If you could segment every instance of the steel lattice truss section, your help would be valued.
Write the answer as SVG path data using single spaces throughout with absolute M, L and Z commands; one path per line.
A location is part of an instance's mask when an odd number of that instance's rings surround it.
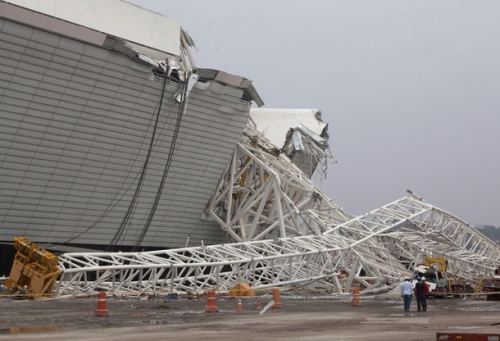
M 216 288 L 220 290 L 227 289 L 243 281 L 255 287 L 290 284 L 323 277 L 325 273 L 333 272 L 341 258 L 342 252 L 349 247 L 335 234 L 327 237 L 309 236 L 292 238 L 230 244 L 140 253 L 67 253 L 60 256 L 60 265 L 63 269 L 63 275 L 59 283 L 59 294 L 87 292 L 103 287 L 114 292 L 125 291 L 141 292 L 146 291 L 177 291 L 196 291 Z
M 369 237 L 374 233 L 361 224 L 353 223 L 339 228 L 331 228 L 326 234 L 284 238 L 182 249 L 142 253 L 67 253 L 60 256 L 60 263 L 63 270 L 63 275 L 59 283 L 59 294 L 73 294 L 92 291 L 98 288 L 104 288 L 114 292 L 127 291 L 137 292 L 150 291 L 196 291 L 214 288 L 221 290 L 226 290 L 241 282 L 246 282 L 257 288 L 298 283 L 327 279 L 331 286 L 341 292 L 348 290 L 353 283 L 359 282 L 368 288 L 376 290 L 398 281 L 406 270 L 397 260 L 386 261 L 392 257 L 388 250 L 382 248 Z
M 232 162 L 205 212 L 214 217 L 235 241 L 228 244 L 138 253 L 67 253 L 60 256 L 60 266 L 63 271 L 58 290 L 60 295 L 87 293 L 99 288 L 117 292 L 197 292 L 209 289 L 226 290 L 241 282 L 249 283 L 254 288 L 301 284 L 326 285 L 338 293 L 349 292 L 353 285 L 362 285 L 366 291 L 378 292 L 399 285 L 401 278 L 412 274 L 414 266 L 429 256 L 446 256 L 450 261 L 450 268 L 454 275 L 470 279 L 492 272 L 500 261 L 498 246 L 460 219 L 431 205 L 409 192 L 407 196 L 359 217 L 351 217 L 325 195 L 284 156 L 277 152 L 271 144 L 251 129 L 247 129 L 245 138 L 239 145 Z
M 58 290 L 61 295 L 91 292 L 99 288 L 117 292 L 172 292 L 203 291 L 208 289 L 227 290 L 239 283 L 246 282 L 256 289 L 333 278 L 333 286 L 341 292 L 348 289 L 355 279 L 370 287 L 376 287 L 380 282 L 399 281 L 403 269 L 396 261 L 393 267 L 388 267 L 386 261 L 378 254 L 367 254 L 350 248 L 346 242 L 336 234 L 320 236 L 306 236 L 281 239 L 172 250 L 157 252 L 131 253 L 67 253 L 60 256 L 60 264 L 63 269 L 63 273 Z M 370 269 L 370 276 L 360 274 L 361 269 Z M 341 284 L 338 277 L 344 274 L 350 274 Z
M 380 238 L 380 242 L 386 245 L 398 258 L 411 260 L 411 268 L 429 256 L 445 256 L 448 261 L 447 276 L 467 279 L 471 281 L 477 281 L 486 275 L 490 275 L 500 262 L 500 247 L 467 223 L 445 211 L 426 203 L 422 199 L 417 197 L 410 192 L 408 197 L 402 200 L 419 201 L 428 206 L 427 211 L 413 216 L 405 222 L 398 231 L 389 232 Z
M 349 220 L 353 217 L 346 213 L 329 198 L 324 195 L 311 180 L 284 155 L 279 152 L 267 139 L 247 125 L 243 140 L 239 143 L 230 165 L 219 185 L 207 211 L 235 241 L 247 241 L 307 235 L 318 235 L 332 227 Z
M 67 253 L 60 256 L 60 264 L 63 269 L 63 275 L 59 283 L 60 294 L 86 292 L 101 288 L 105 288 L 111 291 L 131 291 L 135 292 L 152 291 L 196 291 L 212 288 L 226 290 L 241 282 L 246 282 L 257 288 L 305 282 L 326 279 L 339 293 L 350 290 L 351 285 L 359 283 L 372 290 L 379 290 L 399 281 L 408 271 L 387 249 L 380 246 L 374 237 L 384 229 L 371 229 L 366 223 L 366 215 L 333 228 L 318 236 L 305 236 L 182 249 L 136 253 Z M 409 217 L 409 211 L 399 212 L 399 224 Z
M 368 238 L 378 236 L 374 240 L 379 246 L 385 248 L 398 259 L 408 264 L 408 268 L 412 269 L 427 257 L 445 256 L 449 264 L 448 275 L 475 281 L 486 275 L 490 275 L 500 261 L 500 247 L 474 228 L 460 219 L 424 201 L 410 192 L 408 196 L 387 205 L 368 214 L 359 217 L 337 227 L 341 228 L 354 225 L 361 225 L 373 232 Z
M 323 280 L 339 293 L 349 291 L 354 284 L 360 284 L 370 291 L 378 291 L 398 285 L 402 277 L 411 274 L 412 264 L 427 256 L 444 255 L 454 262 L 456 274 L 465 278 L 492 271 L 499 260 L 498 248 L 488 239 L 460 220 L 410 194 L 399 200 L 327 230 L 318 236 L 313 235 L 172 250 L 136 253 L 67 253 L 60 256 L 60 264 L 63 269 L 59 290 L 60 294 L 88 292 L 100 287 L 115 292 L 131 291 L 136 292 L 151 291 L 156 292 L 203 291 L 209 289 L 227 290 L 238 283 L 245 282 L 256 288 L 285 285 Z M 463 242 L 465 234 L 468 242 Z

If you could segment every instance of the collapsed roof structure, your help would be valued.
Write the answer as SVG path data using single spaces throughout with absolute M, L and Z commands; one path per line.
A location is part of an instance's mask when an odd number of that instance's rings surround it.
M 430 204 L 409 191 L 404 197 L 356 218 L 345 211 L 311 181 L 312 174 L 324 165 L 329 153 L 327 127 L 318 109 L 251 109 L 252 102 L 261 107 L 264 103 L 248 79 L 216 70 L 197 68 L 188 50 L 195 43 L 177 22 L 122 1 L 12 0 L 0 2 L 0 87 L 2 130 L 0 241 L 7 242 L 20 235 L 56 250 L 78 246 L 95 250 L 59 254 L 59 268 L 63 271 L 57 285 L 58 295 L 90 293 L 98 288 L 117 292 L 226 290 L 244 281 L 256 288 L 284 285 L 323 285 L 340 294 L 350 291 L 353 285 L 362 285 L 366 291 L 378 292 L 396 287 L 426 256 L 447 256 L 452 275 L 474 281 L 493 272 L 500 262 L 499 247 L 461 219 Z M 145 26 L 131 28 L 122 21 L 128 17 L 142 18 Z M 113 20 L 99 20 L 97 13 Z

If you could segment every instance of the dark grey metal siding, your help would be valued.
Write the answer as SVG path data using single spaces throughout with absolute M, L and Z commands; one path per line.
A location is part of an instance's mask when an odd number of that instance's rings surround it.
M 61 243 L 80 235 L 73 243 L 106 245 L 115 234 L 131 201 L 149 146 L 163 80 L 154 78 L 150 68 L 118 53 L 6 20 L 0 20 L 0 240 L 9 241 L 20 235 L 38 243 Z M 241 101 L 243 90 L 213 82 L 205 91 L 195 87 L 190 94 L 188 109 L 183 118 L 173 160 L 156 214 L 142 245 L 157 247 L 183 247 L 189 234 L 191 247 L 203 240 L 206 244 L 222 242 L 224 236 L 219 226 L 201 219 L 203 211 L 228 163 L 247 121 L 250 102 Z M 172 99 L 178 84 L 171 82 L 167 88 L 150 163 L 141 193 L 122 243 L 132 245 L 142 229 L 156 195 L 170 146 L 179 105 Z

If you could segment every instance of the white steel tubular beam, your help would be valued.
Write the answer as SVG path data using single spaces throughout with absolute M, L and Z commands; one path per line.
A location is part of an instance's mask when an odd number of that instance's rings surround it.
M 328 198 L 294 165 L 264 138 L 248 128 L 244 139 L 238 146 L 230 166 L 220 183 L 206 212 L 218 221 L 222 228 L 234 239 L 235 243 L 149 252 L 125 253 L 67 253 L 59 256 L 62 273 L 58 289 L 59 295 L 87 293 L 100 288 L 116 292 L 195 292 L 209 289 L 226 290 L 241 282 L 246 282 L 255 288 L 312 283 L 326 285 L 338 293 L 350 292 L 352 285 L 361 285 L 373 293 L 399 285 L 401 278 L 412 274 L 413 268 L 429 256 L 446 256 L 454 275 L 472 280 L 493 271 L 500 261 L 499 247 L 463 221 L 429 204 L 409 191 L 407 196 L 359 217 L 352 217 Z
M 210 204 L 207 211 L 235 241 L 246 241 L 297 236 L 314 234 L 318 235 L 330 227 L 349 220 L 353 217 L 345 212 L 330 199 L 326 197 L 314 183 L 283 154 L 279 154 L 275 147 L 264 137 L 247 126 L 245 138 L 239 144 L 231 163 Z M 316 219 L 320 214 L 322 218 L 321 222 Z
M 85 292 L 99 288 L 104 288 L 114 291 L 191 291 L 205 290 L 210 288 L 227 289 L 242 281 L 248 282 L 255 287 L 262 287 L 287 284 L 321 278 L 335 270 L 340 259 L 341 252 L 349 246 L 336 236 L 321 237 L 315 236 L 302 237 L 211 246 L 141 253 L 67 253 L 60 256 L 60 264 L 63 269 L 63 276 L 59 282 L 61 294 Z
M 102 288 L 114 291 L 190 291 L 205 290 L 209 288 L 228 289 L 241 281 L 247 282 L 256 288 L 312 281 L 339 275 L 342 268 L 344 274 L 348 274 L 348 282 L 336 287 L 338 291 L 350 290 L 350 286 L 355 280 L 371 288 L 384 284 L 389 280 L 397 282 L 406 270 L 396 259 L 391 260 L 389 265 L 387 260 L 393 258 L 389 251 L 381 247 L 372 239 L 365 239 L 372 232 L 354 221 L 339 228 L 334 228 L 319 236 L 305 236 L 182 249 L 137 253 L 67 253 L 60 256 L 60 263 L 63 270 L 63 276 L 60 282 L 60 293 L 77 293 Z M 362 238 L 366 240 L 361 244 L 357 242 Z
M 255 288 L 262 288 L 326 279 L 339 294 L 350 290 L 352 285 L 360 284 L 372 291 L 381 290 L 398 284 L 402 276 L 411 274 L 412 268 L 407 267 L 407 263 L 414 264 L 427 256 L 444 255 L 455 263 L 454 270 L 457 276 L 465 278 L 484 274 L 492 270 L 499 260 L 498 251 L 491 254 L 492 242 L 478 234 L 470 232 L 471 238 L 464 248 L 460 242 L 464 233 L 448 234 L 450 222 L 444 222 L 443 219 L 458 220 L 421 200 L 410 195 L 388 205 L 329 229 L 319 236 L 305 236 L 182 249 L 137 253 L 68 253 L 60 256 L 63 277 L 59 283 L 61 294 L 87 292 L 101 287 L 113 291 L 155 292 L 196 291 L 210 289 L 226 290 L 241 282 L 247 282 Z M 456 229 L 474 229 L 466 224 L 459 224 Z M 477 254 L 476 250 L 489 250 L 484 254 Z M 452 236 L 458 236 L 459 242 L 453 242 Z
M 448 261 L 448 276 L 462 278 L 472 281 L 477 281 L 484 276 L 491 275 L 500 262 L 500 247 L 468 224 L 456 217 L 438 208 L 425 203 L 429 206 L 428 211 L 414 216 L 405 223 L 401 230 L 387 233 L 381 239 L 381 244 L 390 245 L 392 252 L 400 258 L 406 258 L 412 261 L 414 265 L 429 256 L 444 256 Z M 423 201 L 411 193 L 407 200 L 417 201 Z

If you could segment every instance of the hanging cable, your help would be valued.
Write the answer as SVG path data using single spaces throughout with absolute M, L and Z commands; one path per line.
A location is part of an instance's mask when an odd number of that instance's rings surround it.
M 79 233 L 75 236 L 59 244 L 66 245 L 88 232 L 98 225 L 118 204 L 123 198 L 130 189 L 135 181 L 139 176 L 139 172 L 132 180 L 130 184 L 120 196 L 119 195 L 123 188 L 126 183 L 124 180 L 118 189 L 118 190 L 105 209 L 95 221 L 83 231 Z M 137 152 L 130 168 L 125 177 L 126 179 L 130 174 L 132 169 L 140 154 L 141 153 Z M 147 134 L 145 133 L 143 138 L 138 149 L 138 151 L 141 149 L 144 144 Z M 158 105 L 161 99 L 160 95 L 155 105 L 154 112 L 157 112 Z
M 137 250 L 142 243 L 149 229 L 159 203 L 163 190 L 168 173 L 172 162 L 175 149 L 180 129 L 181 120 L 187 104 L 187 94 L 188 82 L 186 81 L 183 85 L 181 92 L 181 101 L 178 112 L 175 125 L 174 132 L 170 146 L 165 167 L 162 176 L 162 178 L 155 197 L 154 202 L 139 236 L 136 241 L 132 250 L 133 252 L 138 251 Z
M 165 77 L 164 80 L 159 104 L 157 112 L 153 131 L 145 161 L 142 167 L 139 179 L 134 193 L 132 199 L 119 227 L 112 239 L 106 248 L 106 251 L 113 251 L 119 243 L 120 240 L 125 230 L 131 216 L 137 203 L 138 198 L 142 188 L 146 173 L 149 161 L 150 156 L 152 151 L 155 139 L 158 123 L 163 101 L 165 94 L 166 87 L 169 81 L 169 78 Z

